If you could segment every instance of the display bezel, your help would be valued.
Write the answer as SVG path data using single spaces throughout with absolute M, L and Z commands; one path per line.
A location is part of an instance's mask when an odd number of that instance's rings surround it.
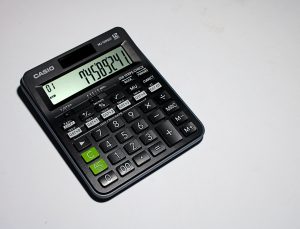
M 44 82 L 38 86 L 36 88 L 43 101 L 50 111 L 55 109 L 60 106 L 67 103 L 76 98 L 79 97 L 85 93 L 96 87 L 97 87 L 107 81 L 112 79 L 118 75 L 122 72 L 126 71 L 130 68 L 134 67 L 137 63 L 137 62 L 131 55 L 130 51 L 125 48 L 123 44 L 121 44 L 111 47 L 103 52 L 97 54 L 80 63 L 76 64 L 72 67 L 66 71 Z M 132 63 L 125 67 L 115 72 L 109 76 L 104 78 L 105 79 L 100 80 L 93 84 L 79 91 L 65 99 L 61 101 L 56 104 L 53 104 L 46 93 L 43 88 L 43 86 L 61 77 L 62 77 L 72 71 L 96 59 L 117 48 L 121 46 L 132 62 Z

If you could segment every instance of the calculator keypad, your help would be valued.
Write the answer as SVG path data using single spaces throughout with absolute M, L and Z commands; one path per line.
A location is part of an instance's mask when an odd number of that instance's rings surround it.
M 197 128 L 186 113 L 167 89 L 164 84 L 160 83 L 154 75 L 149 75 L 138 80 L 134 77 L 129 77 L 121 82 L 122 87 L 114 88 L 112 93 L 103 98 L 94 97 L 88 101 L 90 105 L 83 107 L 81 111 L 77 113 L 77 118 L 72 118 L 76 113 L 65 116 L 65 120 L 62 124 L 62 130 L 66 131 L 68 138 L 72 141 L 75 148 L 80 154 L 82 160 L 85 164 L 91 174 L 95 177 L 102 188 L 106 189 L 126 181 L 127 177 L 130 178 L 132 174 L 138 173 L 158 162 L 170 151 L 169 149 L 177 145 L 184 139 L 197 132 Z

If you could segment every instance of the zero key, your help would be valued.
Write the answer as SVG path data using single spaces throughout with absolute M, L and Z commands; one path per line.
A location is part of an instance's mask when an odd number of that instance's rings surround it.
M 178 142 L 182 140 L 183 139 L 181 135 L 180 134 L 171 123 L 168 119 L 167 121 L 164 121 L 157 126 L 156 129 L 157 131 L 165 141 L 170 147 L 174 145 Z

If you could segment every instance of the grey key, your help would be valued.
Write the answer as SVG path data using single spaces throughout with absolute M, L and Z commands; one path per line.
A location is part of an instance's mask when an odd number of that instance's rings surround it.
M 158 155 L 164 151 L 166 150 L 165 144 L 164 146 L 162 142 L 158 142 L 156 143 L 149 148 L 149 150 L 153 156 L 157 156 Z
M 103 187 L 105 187 L 109 185 L 118 180 L 117 176 L 116 175 L 113 171 L 111 171 L 107 173 L 99 178 L 98 180 Z
M 150 156 L 149 155 L 146 151 L 143 151 L 137 155 L 133 157 L 134 162 L 138 165 L 136 166 L 140 166 L 142 165 L 150 160 Z
M 167 144 L 170 147 L 174 145 L 181 140 L 182 140 L 182 136 L 180 134 L 171 123 L 169 120 L 168 120 L 160 123 L 156 128 L 157 131 L 161 136 Z
M 129 173 L 134 170 L 134 168 L 131 162 L 129 161 L 127 161 L 123 163 L 117 167 L 117 170 L 120 175 L 123 176 L 127 175 Z

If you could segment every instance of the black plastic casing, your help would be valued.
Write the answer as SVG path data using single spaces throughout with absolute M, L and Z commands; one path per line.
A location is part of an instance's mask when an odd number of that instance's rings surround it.
M 93 199 L 100 201 L 106 201 L 127 188 L 184 152 L 202 140 L 204 132 L 203 125 L 167 82 L 138 48 L 123 28 L 116 27 L 52 59 L 26 72 L 21 80 L 21 88 L 30 103 L 34 109 L 40 123 L 57 145 L 61 154 Z M 98 176 L 94 176 L 89 169 L 87 164 L 82 159 L 80 153 L 73 147 L 73 140 L 70 140 L 62 129 L 61 124 L 67 114 L 74 114 L 81 105 L 87 103 L 92 97 L 102 95 L 108 96 L 109 89 L 121 83 L 119 82 L 127 77 L 135 74 L 135 70 L 142 67 L 148 69 L 148 73 L 155 75 L 156 79 L 162 84 L 165 90 L 169 92 L 173 100 L 177 102 L 180 107 L 197 127 L 197 131 L 184 139 L 172 147 L 167 147 L 166 151 L 156 157 L 151 157 L 151 162 L 144 166 L 138 167 L 131 173 L 124 177 L 118 176 L 118 181 L 105 188 L 100 185 L 98 179 L 102 174 Z M 42 89 L 42 85 L 59 77 L 93 59 L 121 45 L 131 57 L 134 63 L 123 70 L 118 72 L 104 80 L 100 81 L 88 88 L 64 101 L 56 105 L 52 104 Z M 68 64 L 64 69 L 59 61 L 69 55 L 86 46 L 92 46 L 95 51 L 73 64 Z M 100 151 L 99 142 L 95 142 L 93 138 L 89 138 L 94 146 L 96 147 L 109 166 L 110 170 L 116 167 L 111 165 L 105 154 Z M 122 111 L 100 124 L 104 125 L 116 117 L 122 115 Z M 146 114 L 141 113 L 141 118 L 147 119 Z M 127 155 L 127 159 L 131 159 L 135 154 L 131 156 Z M 119 148 L 123 148 L 124 144 L 119 144 Z M 155 125 L 152 125 L 151 129 L 155 129 Z M 90 135 L 91 130 L 85 134 Z M 146 146 L 141 150 L 147 150 Z M 131 125 L 126 124 L 129 129 Z M 162 142 L 164 141 L 159 137 Z

